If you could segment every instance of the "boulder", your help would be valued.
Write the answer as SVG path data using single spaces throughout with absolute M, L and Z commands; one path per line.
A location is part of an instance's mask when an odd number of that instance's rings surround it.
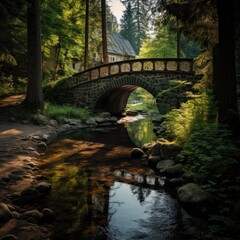
M 160 170 L 166 168 L 171 167 L 176 164 L 175 163 L 173 160 L 164 160 L 162 161 L 161 161 L 157 164 L 156 169 Z
M 153 142 L 155 141 L 151 141 L 151 142 L 144 144 L 142 148 L 144 152 L 146 152 L 157 143 Z
M 150 157 L 149 155 L 147 160 L 148 162 L 148 166 L 152 168 L 155 168 L 158 163 L 161 159 L 161 157 L 159 156 L 154 156 L 150 155 Z
M 182 150 L 182 147 L 172 142 L 163 142 L 162 144 L 161 142 L 162 148 L 163 158 L 167 159 L 169 158 L 173 158 L 171 157 L 175 158 Z
M 137 116 L 138 115 L 138 111 L 134 110 L 127 110 L 126 113 L 127 116 Z
M 50 192 L 51 188 L 51 184 L 46 182 L 42 182 L 38 183 L 35 187 L 35 189 L 36 189 L 41 193 L 39 194 L 45 195 Z
M 200 214 L 205 214 L 204 210 L 212 210 L 214 205 L 215 207 L 216 205 L 216 200 L 214 196 L 210 193 L 204 190 L 198 185 L 194 183 L 189 183 L 184 185 L 177 190 L 177 196 L 181 203 L 193 213 Z
M 49 125 L 49 121 L 48 117 L 45 116 L 41 114 L 36 115 L 34 116 L 34 120 L 37 124 L 42 125 Z
M 136 159 L 141 158 L 144 154 L 144 152 L 139 148 L 133 148 L 131 152 L 131 158 Z
M 29 202 L 33 200 L 39 199 L 41 196 L 40 192 L 36 189 L 32 187 L 31 187 L 24 189 L 20 194 L 20 199 L 18 199 L 22 202 Z
M 181 164 L 177 164 L 172 166 L 166 167 L 160 170 L 160 174 L 161 173 L 167 174 L 166 175 L 171 177 L 174 176 L 178 176 L 182 174 L 183 172 L 183 165 Z
M 102 118 L 110 118 L 111 116 L 112 115 L 108 112 L 103 112 L 99 114 L 99 117 Z
M 87 125 L 96 126 L 97 124 L 95 120 L 95 118 L 89 118 L 86 122 Z
M 34 223 L 34 221 L 31 221 L 32 217 L 35 221 L 36 220 L 37 223 L 40 223 L 42 219 L 43 215 L 42 213 L 37 210 L 32 210 L 30 211 L 24 212 L 21 216 L 20 218 L 23 219 L 30 220 L 30 222 Z
M 43 221 L 47 223 L 54 221 L 56 217 L 54 212 L 50 209 L 48 208 L 44 208 L 42 212 L 43 214 Z
M 160 156 L 162 159 L 162 145 L 159 143 L 155 143 L 153 146 L 148 149 L 147 154 L 149 156 Z
M 46 151 L 47 150 L 47 146 L 45 142 L 41 142 L 37 144 L 37 150 L 42 151 Z
M 55 127 L 59 126 L 58 125 L 58 123 L 55 119 L 51 119 L 50 121 L 49 119 L 49 125 Z
M 13 216 L 7 205 L 3 203 L 0 203 L 0 223 L 4 223 L 11 219 Z

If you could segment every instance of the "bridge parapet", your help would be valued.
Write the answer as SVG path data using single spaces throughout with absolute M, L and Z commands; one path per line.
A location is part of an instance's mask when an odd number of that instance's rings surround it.
M 155 58 L 153 59 L 137 59 L 111 63 L 92 68 L 82 72 L 73 75 L 70 83 L 70 88 L 75 87 L 84 83 L 92 81 L 111 76 L 131 73 L 150 72 L 173 72 L 180 73 L 189 74 L 193 75 L 196 70 L 196 67 L 192 59 L 188 59 L 166 58 Z

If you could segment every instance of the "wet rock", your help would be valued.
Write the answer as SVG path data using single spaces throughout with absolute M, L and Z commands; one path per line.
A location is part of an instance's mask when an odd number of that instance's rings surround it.
M 28 211 L 22 214 L 20 217 L 22 219 L 28 220 L 28 222 L 35 223 L 40 223 L 42 219 L 43 215 L 42 213 L 37 210 L 30 210 L 32 211 Z
M 144 152 L 139 148 L 133 148 L 131 152 L 131 158 L 136 159 L 141 158 L 144 154 Z
M 142 148 L 144 152 L 146 152 L 157 143 L 153 142 L 155 141 L 151 141 L 151 142 L 144 144 Z
M 111 116 L 112 115 L 108 112 L 103 112 L 99 114 L 99 117 L 104 118 L 110 118 Z
M 41 114 L 37 114 L 39 115 L 35 115 L 33 120 L 34 120 L 35 123 L 41 125 L 48 125 L 49 123 L 49 119 L 45 116 Z
M 0 223 L 4 223 L 11 219 L 13 217 L 11 212 L 6 204 L 2 203 L 0 203 Z
M 127 116 L 137 116 L 138 115 L 138 111 L 134 110 L 127 110 L 126 113 Z
M 182 178 L 173 178 L 169 180 L 168 184 L 173 187 L 178 187 L 182 186 L 184 182 Z
M 40 194 L 44 195 L 50 192 L 51 188 L 51 184 L 46 182 L 42 182 L 38 183 L 35 187 L 35 189 L 37 189 L 40 193 Z
M 51 119 L 50 121 L 49 119 L 49 125 L 55 127 L 59 126 L 58 125 L 58 123 L 55 119 Z
M 113 122 L 117 122 L 119 120 L 117 118 L 113 116 L 113 117 L 110 118 L 110 121 Z
M 163 160 L 161 161 L 157 164 L 156 169 L 160 170 L 166 168 L 173 166 L 175 163 L 173 160 Z
M 21 123 L 26 124 L 30 124 L 30 121 L 28 120 L 22 120 Z
M 11 219 L 0 229 L 0 236 L 5 236 L 11 234 L 16 233 L 17 237 L 22 240 L 45 240 L 50 239 L 50 234 L 46 228 L 47 227 L 40 226 L 35 224 L 29 223 L 25 220 L 21 220 Z
M 27 202 L 38 199 L 42 196 L 41 195 L 38 189 L 32 188 L 34 187 L 30 187 L 25 189 L 20 193 L 20 199 L 18 199 L 22 202 Z
M 152 168 L 155 168 L 158 163 L 161 159 L 161 157 L 159 156 L 154 156 L 150 155 L 147 160 L 148 162 L 148 166 Z
M 0 240 L 18 240 L 18 239 L 15 235 L 11 234 L 7 235 L 6 235 L 0 238 Z
M 19 219 L 20 215 L 18 212 L 14 211 L 12 211 L 12 214 L 13 218 L 18 219 Z
M 41 142 L 37 144 L 37 150 L 42 151 L 46 151 L 47 150 L 47 146 L 45 142 Z
M 24 146 L 23 148 L 28 151 L 36 151 L 36 149 L 32 147 L 28 146 Z
M 177 164 L 172 166 L 166 167 L 160 170 L 160 173 L 166 174 L 168 176 L 178 176 L 182 174 L 183 170 L 183 165 L 181 164 Z
M 52 137 L 48 134 L 44 134 L 42 137 L 42 139 L 44 142 L 48 142 L 51 138 Z
M 159 143 L 155 143 L 153 146 L 148 149 L 147 154 L 149 156 L 158 156 L 162 157 L 163 153 L 162 155 L 162 145 Z
M 202 189 L 201 187 L 194 183 L 189 183 L 184 185 L 177 190 L 177 196 L 180 201 L 187 208 L 194 213 L 199 214 L 203 213 L 204 210 L 212 210 L 213 206 L 216 205 L 216 200 L 214 196 L 208 192 Z
M 94 118 L 91 118 L 87 120 L 86 123 L 87 125 L 96 126 L 97 124 Z
M 42 212 L 43 214 L 43 221 L 47 223 L 49 223 L 55 220 L 56 217 L 54 212 L 50 209 L 48 208 L 44 208 Z
M 162 148 L 163 158 L 167 159 L 170 158 L 175 157 L 182 151 L 182 147 L 172 142 L 163 142 L 162 144 L 161 142 Z
M 16 170 L 11 171 L 11 174 L 17 175 L 21 175 L 25 174 L 25 171 L 20 169 Z

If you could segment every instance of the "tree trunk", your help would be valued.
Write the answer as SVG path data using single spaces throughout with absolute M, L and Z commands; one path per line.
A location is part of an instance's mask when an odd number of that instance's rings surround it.
M 35 110 L 43 108 L 44 102 L 43 96 L 42 81 L 42 57 L 41 53 L 40 18 L 40 0 L 28 0 L 27 17 L 27 25 L 28 55 L 27 53 L 28 59 L 28 76 L 27 93 L 25 98 L 24 103 L 29 109 Z
M 85 44 L 84 61 L 84 70 L 86 70 L 87 69 L 89 65 L 88 61 L 89 49 L 89 0 L 86 0 L 86 8 L 85 12 L 86 10 L 85 19 Z
M 239 120 L 237 100 L 237 90 L 235 66 L 235 56 L 234 25 L 233 2 L 232 0 L 230 1 L 218 0 L 217 3 L 219 24 L 218 28 L 219 32 L 219 68 L 220 72 L 219 77 L 219 114 L 218 121 L 221 123 L 225 123 L 229 125 L 233 128 L 237 126 Z
M 101 0 L 102 19 L 102 42 L 103 58 L 103 63 L 106 64 L 108 63 L 108 59 L 107 46 L 107 38 L 106 21 L 106 0 Z
M 177 32 L 177 34 L 176 32 L 177 36 L 177 58 L 181 58 L 181 30 L 179 30 L 179 26 L 178 21 L 177 19 L 177 25 L 176 23 L 177 27 L 176 25 L 177 29 L 176 28 Z

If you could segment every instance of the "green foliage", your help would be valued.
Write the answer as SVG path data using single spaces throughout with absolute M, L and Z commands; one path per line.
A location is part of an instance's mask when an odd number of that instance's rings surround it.
M 228 170 L 237 163 L 236 157 L 237 149 L 231 141 L 230 142 L 231 132 L 223 126 L 222 128 L 213 123 L 196 124 L 193 129 L 187 141 L 184 145 L 184 150 L 181 152 L 180 157 L 186 160 L 186 170 L 196 173 L 195 178 L 198 182 L 202 183 L 204 188 L 210 191 L 212 191 L 215 187 L 221 180 L 223 176 L 228 174 Z
M 51 103 L 47 103 L 43 111 L 43 114 L 50 118 L 54 119 L 61 122 L 63 119 L 67 118 L 71 118 L 84 120 L 88 119 L 91 115 L 89 111 L 85 109 L 73 106 L 67 105 L 61 105 L 63 106 L 53 104 Z
M 189 100 L 185 103 L 182 103 L 180 108 L 178 109 L 174 109 L 168 113 L 166 115 L 166 120 L 165 125 L 166 129 L 166 133 L 169 138 L 174 139 L 180 144 L 182 144 L 187 141 L 187 140 L 192 132 L 192 131 L 197 124 L 203 124 L 207 119 L 212 108 L 212 106 L 209 102 L 209 98 L 207 94 L 205 93 L 200 94 L 202 95 L 197 95 L 193 96 L 193 99 Z
M 186 170 L 193 173 L 197 182 L 202 183 L 204 188 L 211 191 L 217 187 L 214 185 L 217 185 L 222 177 L 236 163 L 236 155 L 238 150 L 231 141 L 231 132 L 226 127 L 217 125 L 217 124 L 214 120 L 216 117 L 216 111 L 211 97 L 209 97 L 207 93 L 202 93 L 201 95 L 182 104 L 180 109 L 174 109 L 166 115 L 166 121 L 165 125 L 167 134 L 169 138 L 175 139 L 178 143 L 182 144 L 184 148 L 179 157 L 186 161 Z
M 144 89 L 140 87 L 133 91 L 129 97 L 127 107 L 127 109 L 134 110 L 142 110 L 153 113 L 159 113 L 158 109 L 156 105 L 155 99 L 149 92 Z M 136 101 L 140 104 L 132 104 L 133 102 L 137 102 Z
M 150 18 L 149 15 L 149 10 L 151 6 L 149 2 L 145 0 L 140 1 L 138 0 L 121 0 L 121 1 L 126 7 L 126 9 L 123 16 L 121 26 L 121 33 L 125 38 L 129 40 L 133 47 L 137 55 L 138 54 L 141 47 L 142 43 L 146 38 L 147 37 L 148 23 Z
M 0 97 L 3 96 L 4 96 L 8 95 L 12 93 L 14 89 L 13 88 L 13 81 L 12 76 L 8 77 L 6 77 L 3 75 L 1 76 L 0 77 Z
M 67 78 L 63 78 L 53 82 L 50 82 L 44 86 L 43 90 L 44 92 L 44 98 L 49 101 L 54 103 L 61 104 L 72 103 L 72 99 L 71 94 L 70 94 L 68 85 L 69 79 Z

